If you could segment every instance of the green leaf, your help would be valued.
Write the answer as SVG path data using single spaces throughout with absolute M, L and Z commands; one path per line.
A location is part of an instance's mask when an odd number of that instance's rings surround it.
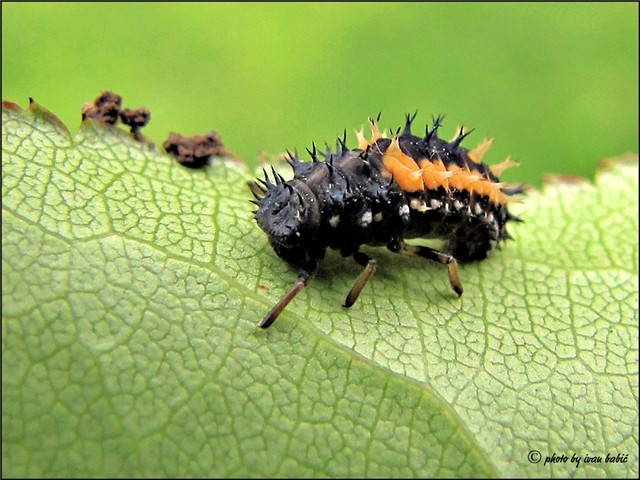
M 459 299 L 451 292 L 442 266 L 374 250 L 379 271 L 349 311 L 340 306 L 360 268 L 332 253 L 314 279 L 267 332 L 257 328 L 258 322 L 290 285 L 297 273 L 277 258 L 253 220 L 246 183 L 251 174 L 238 162 L 218 161 L 205 170 L 187 170 L 166 155 L 139 144 L 123 131 L 85 124 L 73 138 L 53 116 L 34 103 L 28 112 L 8 103 L 3 108 L 2 476 L 532 476 L 638 476 L 638 157 L 607 164 L 595 184 L 559 182 L 531 194 L 516 209 L 526 222 L 512 227 L 513 240 L 489 260 L 460 268 L 466 293 Z M 552 454 L 603 456 L 601 464 L 543 463 Z M 606 463 L 605 455 L 628 455 L 626 463 Z M 534 449 L 543 456 L 538 464 L 528 461 Z

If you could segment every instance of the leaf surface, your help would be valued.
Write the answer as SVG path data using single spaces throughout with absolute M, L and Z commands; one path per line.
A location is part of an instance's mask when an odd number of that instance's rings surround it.
M 3 476 L 570 476 L 638 476 L 638 157 L 612 162 L 600 172 L 596 184 L 558 182 L 530 195 L 514 209 L 526 222 L 510 228 L 515 239 L 488 261 L 461 267 L 466 294 L 457 299 L 441 266 L 370 249 L 378 260 L 378 272 L 349 311 L 340 306 L 360 267 L 331 253 L 314 279 L 267 332 L 257 328 L 258 322 L 290 285 L 297 273 L 277 258 L 253 220 L 246 183 L 251 174 L 235 161 L 218 161 L 205 170 L 187 170 L 164 154 L 147 149 L 122 131 L 85 124 L 74 137 L 49 112 L 34 104 L 26 112 L 7 102 L 3 109 L 2 292 Z M 552 454 L 601 455 L 604 463 L 595 464 L 543 463 Z M 605 463 L 605 454 L 628 454 L 627 463 Z M 532 464 L 527 457 L 532 450 L 541 452 L 541 462 Z

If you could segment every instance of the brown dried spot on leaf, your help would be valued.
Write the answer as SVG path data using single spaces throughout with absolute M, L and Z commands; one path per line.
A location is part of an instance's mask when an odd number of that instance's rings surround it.
M 145 137 L 141 134 L 140 129 L 148 124 L 150 120 L 150 110 L 144 107 L 141 107 L 136 109 L 125 109 L 120 112 L 120 118 L 123 124 L 129 126 L 131 132 L 138 141 L 143 142 L 145 141 Z
M 169 137 L 163 144 L 164 149 L 169 153 L 176 156 L 178 162 L 186 167 L 195 168 L 200 168 L 209 164 L 212 156 L 223 156 L 228 155 L 221 140 L 220 135 L 215 131 L 211 131 L 202 135 L 195 135 L 188 137 L 172 132 Z
M 93 104 L 87 103 L 82 107 L 82 120 L 85 121 L 89 119 L 108 125 L 116 125 L 119 120 L 122 102 L 122 98 L 121 96 L 109 91 L 105 91 L 95 99 Z
M 120 112 L 120 118 L 123 124 L 127 125 L 133 128 L 140 128 L 147 125 L 150 120 L 150 113 L 148 109 L 143 107 L 136 109 L 125 109 Z
M 122 109 L 122 96 L 110 91 L 105 91 L 94 100 L 93 104 L 87 102 L 82 109 L 82 118 L 83 122 L 91 120 L 106 125 L 115 126 L 120 120 L 125 125 L 130 127 L 130 131 L 136 140 L 153 146 L 153 143 L 147 141 L 139 130 L 150 122 L 150 112 L 147 108 L 143 107 L 135 109 Z

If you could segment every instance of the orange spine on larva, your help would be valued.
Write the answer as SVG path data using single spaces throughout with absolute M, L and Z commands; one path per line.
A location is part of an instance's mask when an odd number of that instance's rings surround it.
M 493 142 L 493 139 L 484 139 L 475 149 L 467 152 L 467 155 L 474 163 L 479 164 L 482 162 L 482 158 L 491 146 Z
M 394 136 L 391 143 L 385 152 L 383 159 L 384 166 L 391 174 L 395 181 L 403 191 L 408 192 L 423 191 L 425 188 L 421 170 L 417 163 L 410 157 L 403 152 L 400 148 L 397 136 Z
M 373 144 L 378 140 L 382 138 L 387 138 L 386 132 L 380 132 L 378 124 L 370 116 L 368 119 L 371 127 L 372 133 L 372 138 L 370 141 L 366 140 L 364 133 L 364 128 L 355 131 L 358 142 L 358 149 L 364 150 Z
M 518 166 L 519 164 L 511 159 L 510 155 L 508 158 L 499 164 L 488 166 L 493 175 L 498 177 L 507 169 L 513 166 Z

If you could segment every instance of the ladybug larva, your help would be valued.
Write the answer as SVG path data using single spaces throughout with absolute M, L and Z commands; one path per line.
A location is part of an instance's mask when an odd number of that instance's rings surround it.
M 485 259 L 502 241 L 511 238 L 506 229 L 507 222 L 520 220 L 507 211 L 507 204 L 523 191 L 522 186 L 505 186 L 498 178 L 505 169 L 516 164 L 509 159 L 490 167 L 481 161 L 493 140 L 485 140 L 471 151 L 459 145 L 469 133 L 460 128 L 449 143 L 436 136 L 443 117 L 437 117 L 422 138 L 410 132 L 415 115 L 406 117 L 405 128 L 389 136 L 380 132 L 377 121 L 369 119 L 373 137 L 367 141 L 362 130 L 357 132 L 358 148 L 348 149 L 345 136 L 338 139 L 335 152 L 328 148 L 320 160 L 315 146 L 309 152 L 312 162 L 302 162 L 297 154 L 289 154 L 289 162 L 294 172 L 294 178 L 287 181 L 273 169 L 273 180 L 267 174 L 254 185 L 255 218 L 277 255 L 300 270 L 295 283 L 262 320 L 260 327 L 268 328 L 289 303 L 308 283 L 328 248 L 338 249 L 344 257 L 351 256 L 364 268 L 346 298 L 344 306 L 351 307 L 376 269 L 376 260 L 359 249 L 362 245 L 385 246 L 392 252 L 420 256 L 447 265 L 450 284 L 458 296 L 464 292 L 458 271 L 458 261 L 467 262 Z M 443 251 L 423 246 L 407 245 L 405 239 L 440 239 L 444 241 Z

